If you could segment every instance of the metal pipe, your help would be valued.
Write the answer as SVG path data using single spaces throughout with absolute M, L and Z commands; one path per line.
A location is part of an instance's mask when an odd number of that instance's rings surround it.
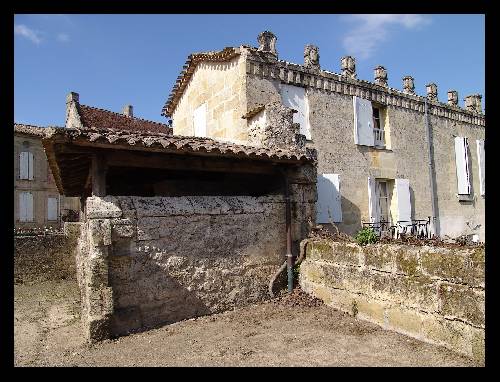
M 424 105 L 426 133 L 428 146 L 429 183 L 431 195 L 432 219 L 431 227 L 431 231 L 435 236 L 439 236 L 439 218 L 437 215 L 437 208 L 435 194 L 435 185 L 433 160 L 431 142 L 431 136 L 429 120 L 428 107 L 427 100 L 425 97 L 424 101 Z
M 291 247 L 292 249 L 291 226 L 291 211 L 290 194 L 288 178 L 286 172 L 282 171 L 284 179 L 285 193 L 285 209 L 286 221 L 286 254 L 287 268 L 288 288 L 288 292 L 291 293 L 293 289 L 293 257 Z

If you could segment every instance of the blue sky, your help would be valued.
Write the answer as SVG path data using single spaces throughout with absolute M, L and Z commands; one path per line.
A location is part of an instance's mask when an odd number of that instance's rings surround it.
M 167 121 L 161 114 L 161 110 L 188 55 L 193 52 L 219 50 L 227 46 L 251 45 L 258 46 L 256 39 L 259 32 L 271 29 L 277 36 L 277 48 L 280 59 L 296 63 L 303 63 L 303 48 L 309 43 L 319 46 L 322 69 L 340 73 L 340 57 L 349 54 L 356 58 L 358 78 L 373 81 L 373 68 L 381 64 L 388 70 L 389 86 L 402 89 L 402 76 L 409 75 L 415 77 L 416 94 L 425 95 L 425 84 L 434 82 L 438 85 L 439 101 L 446 102 L 446 92 L 451 89 L 459 91 L 459 105 L 463 107 L 463 99 L 467 94 L 482 93 L 484 109 L 485 65 L 485 15 L 248 15 L 15 15 L 14 20 L 14 118 L 16 122 L 43 126 L 64 124 L 66 94 L 71 91 L 80 93 L 80 103 L 119 112 L 125 104 L 133 104 L 135 116 L 161 122 Z

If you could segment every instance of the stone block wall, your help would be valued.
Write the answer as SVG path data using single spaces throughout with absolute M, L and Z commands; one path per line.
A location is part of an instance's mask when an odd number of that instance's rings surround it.
M 376 244 L 362 247 L 356 244 L 323 240 L 312 241 L 308 239 L 306 258 L 300 267 L 300 285 L 304 291 L 323 300 L 326 304 L 389 329 L 432 343 L 441 345 L 484 363 L 485 314 L 484 248 L 457 249 L 389 244 Z
M 225 310 L 266 299 L 269 280 L 285 259 L 285 204 L 282 194 L 258 197 L 240 196 L 130 197 L 123 196 L 89 197 L 86 203 L 86 219 L 77 257 L 78 278 L 82 297 L 82 316 L 88 341 L 94 341 L 150 327 Z M 301 221 L 293 229 L 297 244 L 309 233 Z M 295 215 L 302 217 L 308 210 L 312 217 L 314 202 L 299 204 Z M 296 185 L 299 198 L 303 198 L 302 185 Z M 309 209 L 304 204 L 313 204 Z
M 33 283 L 51 280 L 70 279 L 76 278 L 75 255 L 76 244 L 80 231 L 79 223 L 66 223 L 65 234 L 53 234 L 30 236 L 14 236 L 14 283 Z

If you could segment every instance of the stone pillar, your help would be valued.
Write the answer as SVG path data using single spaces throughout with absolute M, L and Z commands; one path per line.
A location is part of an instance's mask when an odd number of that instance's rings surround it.
M 375 68 L 374 69 L 374 74 L 375 84 L 381 86 L 388 87 L 388 78 L 387 71 L 384 67 L 379 65 Z
M 123 109 L 123 114 L 128 117 L 133 117 L 133 106 L 131 105 L 125 105 Z
M 344 76 L 352 78 L 356 78 L 356 73 L 355 60 L 356 59 L 351 56 L 345 56 L 341 58 L 341 74 Z
M 458 106 L 458 92 L 454 90 L 449 90 L 447 94 L 448 98 L 448 104 L 454 106 Z
M 402 78 L 403 82 L 403 92 L 409 94 L 415 95 L 415 91 L 414 78 L 411 76 L 406 76 Z
M 429 100 L 433 101 L 437 101 L 438 94 L 437 90 L 437 86 L 435 83 L 431 83 L 426 85 L 427 97 Z
M 481 102 L 482 96 L 479 94 L 474 94 L 472 95 L 466 96 L 464 100 L 465 102 L 465 106 L 466 110 L 472 111 L 478 113 L 482 113 L 482 107 Z
M 277 39 L 276 37 L 272 32 L 268 31 L 263 31 L 258 35 L 258 39 L 257 40 L 259 44 L 259 46 L 258 51 L 271 54 L 277 58 L 278 54 L 276 48 L 276 43 Z
M 317 46 L 313 45 L 306 45 L 304 51 L 304 66 L 308 68 L 313 69 L 319 70 L 320 69 L 319 58 L 320 58 L 319 53 L 319 49 Z

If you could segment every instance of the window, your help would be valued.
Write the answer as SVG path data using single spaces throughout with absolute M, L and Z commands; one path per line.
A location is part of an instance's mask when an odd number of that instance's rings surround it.
M 385 127 L 386 123 L 386 110 L 384 107 L 373 105 L 371 101 L 354 96 L 353 98 L 354 116 L 354 139 L 356 144 L 374 147 L 385 148 L 386 146 L 386 131 Z
M 25 180 L 33 180 L 33 156 L 32 152 L 24 151 L 20 153 L 19 158 L 19 178 Z
M 485 163 L 484 140 L 477 140 L 477 151 L 478 161 L 479 173 L 480 189 L 480 193 L 483 197 L 485 194 Z
M 368 183 L 369 217 L 371 223 L 388 222 L 391 224 L 398 222 L 411 222 L 411 207 L 409 179 L 376 179 L 369 176 Z
M 309 119 L 309 109 L 307 99 L 304 88 L 291 85 L 282 84 L 280 88 L 280 92 L 282 100 L 283 105 L 298 111 L 293 114 L 293 123 L 300 123 L 300 134 L 305 135 L 306 139 L 310 140 L 311 138 Z
M 29 192 L 23 192 L 19 193 L 19 221 L 24 222 L 32 222 L 33 220 L 33 195 Z
M 465 137 L 455 137 L 455 157 L 458 191 L 458 195 L 470 195 L 470 175 L 469 168 L 468 139 Z
M 378 200 L 378 214 L 380 218 L 380 221 L 386 222 L 390 222 L 389 208 L 390 207 L 387 189 L 387 182 L 382 180 L 376 180 L 376 188 Z
M 340 185 L 339 174 L 318 174 L 317 185 L 318 198 L 316 203 L 317 219 L 317 223 L 341 222 L 342 220 Z
M 49 197 L 47 201 L 47 217 L 48 221 L 57 221 L 58 219 L 58 203 L 57 198 L 53 197 Z
M 204 103 L 203 104 L 198 107 L 198 108 L 194 110 L 193 115 L 193 117 L 194 135 L 198 137 L 206 137 L 207 135 L 206 117 L 207 109 L 207 105 L 208 104 Z

